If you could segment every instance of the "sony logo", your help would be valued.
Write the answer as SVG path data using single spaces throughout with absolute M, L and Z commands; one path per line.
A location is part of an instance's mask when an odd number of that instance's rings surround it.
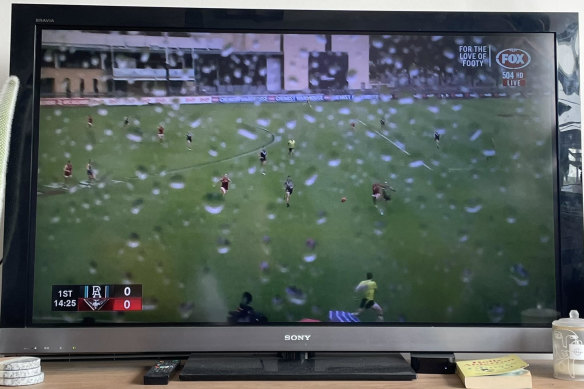
M 53 23 L 56 21 L 52 18 L 36 18 L 35 21 L 37 23 Z
M 311 336 L 312 335 L 285 335 L 284 338 L 285 341 L 306 341 L 310 340 Z

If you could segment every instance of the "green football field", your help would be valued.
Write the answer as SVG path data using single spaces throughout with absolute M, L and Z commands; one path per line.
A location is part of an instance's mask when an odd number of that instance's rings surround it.
M 523 309 L 555 305 L 552 148 L 551 116 L 544 103 L 534 98 L 376 101 L 268 104 L 154 105 L 135 107 L 41 108 L 40 119 L 34 311 L 37 322 L 78 321 L 87 316 L 103 321 L 223 322 L 246 290 L 253 294 L 252 306 L 273 322 L 291 322 L 309 318 L 327 321 L 329 310 L 355 311 L 360 297 L 353 290 L 369 271 L 378 285 L 376 300 L 383 308 L 385 322 L 517 322 Z M 142 284 L 144 311 L 129 313 L 64 313 L 51 311 L 51 286 L 61 284 L 122 284 Z M 371 184 L 386 181 L 394 188 L 391 201 L 372 203 Z M 290 175 L 295 185 L 288 208 L 284 199 L 284 181 Z M 218 180 L 227 172 L 232 182 L 226 196 L 221 195 Z M 89 183 L 84 168 L 90 159 L 96 172 L 96 182 Z M 73 177 L 66 183 L 62 171 L 68 159 L 74 166 Z M 257 154 L 264 147 L 269 156 L 263 169 Z M 164 141 L 159 141 L 156 129 L 160 123 L 166 128 Z M 295 153 L 288 155 L 287 140 L 296 140 Z M 190 130 L 193 135 L 192 151 L 187 148 L 186 135 Z M 375 320 L 374 311 L 361 316 L 364 321 Z M 94 127 L 87 127 L 87 115 L 93 115 Z M 439 147 L 434 141 L 434 130 L 441 134 Z

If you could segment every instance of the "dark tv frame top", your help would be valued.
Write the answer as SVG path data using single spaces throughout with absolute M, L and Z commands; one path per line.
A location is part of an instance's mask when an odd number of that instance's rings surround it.
M 259 327 L 253 326 L 198 326 L 30 327 L 31 310 L 32 258 L 31 226 L 27 222 L 32 216 L 29 200 L 34 146 L 30 145 L 37 122 L 38 99 L 36 87 L 34 52 L 39 30 L 45 27 L 54 28 L 187 29 L 213 31 L 263 31 L 398 32 L 474 33 L 537 32 L 554 32 L 558 44 L 573 44 L 578 35 L 578 13 L 534 13 L 342 11 L 163 8 L 129 6 L 120 13 L 120 7 L 12 4 L 12 16 L 10 73 L 19 77 L 21 84 L 14 120 L 8 174 L 3 272 L 0 341 L 0 352 L 18 354 L 62 354 L 221 351 L 402 351 L 511 352 L 551 352 L 551 326 L 455 326 L 426 324 L 418 325 L 354 326 L 320 326 L 292 325 Z M 580 298 L 584 293 L 582 195 L 559 189 L 557 193 L 559 220 L 558 307 L 561 316 L 566 316 L 569 310 L 575 308 L 584 313 L 584 301 Z M 565 130 L 581 132 L 579 96 L 580 84 L 579 74 L 566 74 L 557 66 L 558 147 L 582 147 L 578 144 L 562 142 L 561 134 Z M 311 334 L 310 340 L 292 342 L 285 340 L 285 334 Z M 578 65 L 580 59 L 576 54 L 563 52 Z M 570 111 L 572 120 L 564 113 Z

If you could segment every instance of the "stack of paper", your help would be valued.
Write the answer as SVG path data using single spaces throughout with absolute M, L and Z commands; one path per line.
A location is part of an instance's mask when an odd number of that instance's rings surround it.
M 515 355 L 508 355 L 502 357 L 474 360 L 456 361 L 456 373 L 461 379 L 466 388 L 473 389 L 491 389 L 495 388 L 516 389 L 532 389 L 532 380 L 531 373 L 524 368 L 529 365 L 519 357 Z
M 44 374 L 41 370 L 40 359 L 36 357 L 9 357 L 7 358 L 0 358 L 0 385 L 7 386 L 20 386 L 36 384 L 44 381 Z

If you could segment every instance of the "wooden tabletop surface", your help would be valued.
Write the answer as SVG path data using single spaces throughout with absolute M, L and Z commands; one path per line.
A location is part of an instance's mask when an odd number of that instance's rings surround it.
M 143 376 L 153 364 L 155 360 L 117 360 L 113 361 L 42 361 L 42 369 L 45 374 L 45 382 L 33 388 L 77 389 L 94 388 L 114 388 L 118 389 L 131 388 L 143 385 Z M 297 388 L 307 389 L 312 388 L 332 388 L 339 389 L 350 388 L 375 389 L 379 388 L 390 389 L 395 388 L 410 389 L 430 388 L 434 389 L 453 388 L 465 388 L 457 375 L 425 374 L 418 374 L 417 380 L 396 382 L 386 381 L 188 381 L 180 381 L 176 372 L 167 387 L 185 388 L 225 389 L 230 388 L 244 389 L 249 388 L 263 389 L 274 388 L 280 389 Z M 584 388 L 584 382 L 565 381 L 553 378 L 552 363 L 550 359 L 528 359 L 529 367 L 533 377 L 533 389 L 539 389 Z

